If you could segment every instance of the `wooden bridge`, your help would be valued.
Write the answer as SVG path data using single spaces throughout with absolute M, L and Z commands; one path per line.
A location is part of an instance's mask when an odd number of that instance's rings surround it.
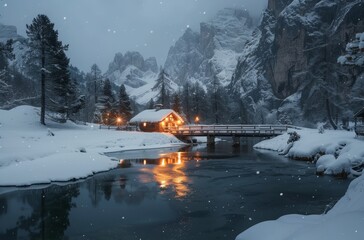
M 167 131 L 177 137 L 182 139 L 186 139 L 190 137 L 199 136 L 206 136 L 208 144 L 215 144 L 215 137 L 232 137 L 234 145 L 240 145 L 240 137 L 272 137 L 280 135 L 287 132 L 288 128 L 297 128 L 289 125 L 184 125 L 177 128 L 169 128 Z

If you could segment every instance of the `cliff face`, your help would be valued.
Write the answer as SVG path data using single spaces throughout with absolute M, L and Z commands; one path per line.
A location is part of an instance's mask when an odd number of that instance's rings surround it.
M 200 24 L 200 32 L 196 33 L 189 28 L 170 50 L 165 65 L 165 69 L 175 81 L 181 84 L 188 80 L 198 80 L 204 84 L 208 84 L 214 76 L 218 77 L 222 84 L 227 85 L 230 81 L 236 66 L 238 57 L 243 52 L 245 44 L 250 38 L 253 27 L 251 19 L 247 11 L 239 9 L 225 9 L 218 12 L 216 16 L 211 21 Z
M 143 56 L 138 52 L 127 52 L 124 56 L 121 52 L 116 54 L 113 61 L 109 65 L 108 71 L 104 75 L 116 84 L 119 85 L 124 84 L 129 86 L 133 88 L 137 88 L 145 85 L 148 80 L 155 77 L 158 71 L 158 67 L 157 62 L 155 58 L 149 58 L 144 60 Z
M 17 40 L 22 38 L 21 36 L 17 34 L 17 28 L 15 26 L 5 25 L 4 25 L 0 23 L 0 42 L 5 42 L 10 39 Z
M 291 1 L 277 0 L 270 0 L 263 16 L 261 23 L 254 36 L 254 40 L 249 43 L 252 49 L 241 56 L 230 87 L 239 89 L 239 93 L 243 98 L 251 115 L 255 116 L 257 111 L 263 111 L 266 115 L 275 114 L 274 119 L 291 122 L 316 121 L 325 121 L 327 108 L 331 108 L 332 112 L 343 117 L 350 115 L 350 111 L 346 111 L 351 105 L 351 99 L 347 100 L 350 91 L 359 79 L 355 78 L 358 74 L 349 69 L 337 64 L 337 58 L 343 53 L 346 43 L 358 33 L 364 31 L 364 3 L 360 0 L 345 1 L 335 0 L 295 0 Z
M 15 55 L 15 59 L 10 62 L 10 65 L 14 67 L 21 73 L 25 74 L 26 70 L 26 63 L 25 65 L 26 59 L 26 52 L 28 51 L 28 47 L 25 38 L 17 34 L 17 30 L 16 26 L 4 25 L 0 23 L 0 42 L 5 42 L 8 40 L 12 39 L 13 41 L 13 54 Z

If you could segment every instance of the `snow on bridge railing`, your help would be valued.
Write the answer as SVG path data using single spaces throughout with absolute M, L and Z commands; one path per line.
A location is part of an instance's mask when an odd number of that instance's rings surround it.
M 190 135 L 203 134 L 207 135 L 212 134 L 223 134 L 227 135 L 242 134 L 256 134 L 265 135 L 270 134 L 272 135 L 281 134 L 290 128 L 297 129 L 299 128 L 291 125 L 268 125 L 264 124 L 254 125 L 250 124 L 242 125 L 234 124 L 236 125 L 186 125 L 167 129 L 170 133 L 178 135 Z

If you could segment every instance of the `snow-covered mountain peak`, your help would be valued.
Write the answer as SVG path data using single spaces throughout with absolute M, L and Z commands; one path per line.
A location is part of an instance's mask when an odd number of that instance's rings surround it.
M 137 88 L 146 84 L 146 79 L 152 78 L 156 75 L 158 71 L 158 67 L 157 63 L 156 58 L 152 57 L 153 58 L 144 59 L 142 55 L 138 52 L 127 52 L 123 55 L 122 53 L 116 53 L 114 59 L 109 65 L 108 71 L 104 75 L 117 85 L 125 84 L 126 85 L 133 88 Z
M 186 81 L 197 80 L 206 85 L 212 80 L 214 76 L 218 77 L 223 85 L 227 85 L 229 82 L 236 66 L 238 57 L 242 52 L 246 43 L 250 38 L 253 28 L 252 20 L 248 12 L 242 9 L 227 8 L 218 12 L 211 20 L 201 23 L 199 33 L 194 32 L 190 29 L 187 29 L 181 38 L 177 41 L 175 45 L 170 48 L 165 65 L 165 69 L 177 83 L 182 84 Z

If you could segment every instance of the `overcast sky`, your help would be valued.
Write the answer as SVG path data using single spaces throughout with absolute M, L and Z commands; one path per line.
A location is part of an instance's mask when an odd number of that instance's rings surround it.
M 71 59 L 71 63 L 84 71 L 88 71 L 93 63 L 97 63 L 104 72 L 117 52 L 138 51 L 145 57 L 156 56 L 159 65 L 163 65 L 169 49 L 188 27 L 198 31 L 200 22 L 209 20 L 218 10 L 227 7 L 240 7 L 248 9 L 252 15 L 259 17 L 263 9 L 267 5 L 267 0 L 0 0 L 0 23 L 17 26 L 19 34 L 25 36 L 25 25 L 30 24 L 33 18 L 40 13 L 48 15 L 58 31 L 61 40 L 71 46 L 67 54 Z

